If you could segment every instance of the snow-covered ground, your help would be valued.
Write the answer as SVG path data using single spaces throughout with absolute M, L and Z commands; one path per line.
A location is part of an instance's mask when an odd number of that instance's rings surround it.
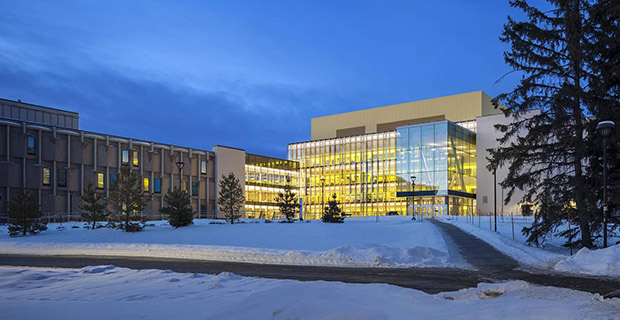
M 87 255 L 142 256 L 278 264 L 366 267 L 372 266 L 391 267 L 423 267 L 456 266 L 450 259 L 445 241 L 433 224 L 412 221 L 407 217 L 381 217 L 378 223 L 374 217 L 358 218 L 348 218 L 344 224 L 328 224 L 317 221 L 290 224 L 284 223 L 265 223 L 257 220 L 235 225 L 223 224 L 210 224 L 211 220 L 196 220 L 193 226 L 175 229 L 163 221 L 154 222 L 155 226 L 146 228 L 143 232 L 131 233 L 105 228 L 90 230 L 84 228 L 72 229 L 73 225 L 84 226 L 80 223 L 64 224 L 65 229 L 60 231 L 57 224 L 49 224 L 49 229 L 35 236 L 9 238 L 6 227 L 0 227 L 0 253 L 63 255 Z
M 525 236 L 521 235 L 521 228 L 531 225 L 531 220 L 527 218 L 517 218 L 515 225 L 515 239 L 512 238 L 512 228 L 509 217 L 504 222 L 498 221 L 498 233 L 491 231 L 489 227 L 488 217 L 482 217 L 483 222 L 479 226 L 478 219 L 474 218 L 473 223 L 461 217 L 457 220 L 453 217 L 439 217 L 442 221 L 454 224 L 463 230 L 485 241 L 505 254 L 520 262 L 521 264 L 538 268 L 573 273 L 599 276 L 620 277 L 620 245 L 613 245 L 606 249 L 590 250 L 586 248 L 581 249 L 571 257 L 567 248 L 559 248 L 565 239 L 550 238 L 546 246 L 539 248 L 527 245 Z
M 93 266 L 80 269 L 46 269 L 0 268 L 0 318 L 5 319 L 240 319 L 540 319 L 620 319 L 620 299 L 604 299 L 599 295 L 566 289 L 535 286 L 522 281 L 493 284 L 480 284 L 475 288 L 431 295 L 419 291 L 383 284 L 347 284 L 339 282 L 279 280 L 243 277 L 228 273 L 216 275 L 185 274 L 159 270 L 134 270 L 109 266 Z

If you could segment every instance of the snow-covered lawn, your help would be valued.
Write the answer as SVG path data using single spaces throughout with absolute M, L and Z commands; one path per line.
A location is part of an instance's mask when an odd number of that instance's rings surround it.
M 563 319 L 620 319 L 620 299 L 604 299 L 599 295 L 566 289 L 535 286 L 522 281 L 493 284 L 480 284 L 475 288 L 431 295 L 419 291 L 383 284 L 347 284 L 339 282 L 279 280 L 243 277 L 228 273 L 216 275 L 188 274 L 157 270 L 134 270 L 109 266 L 93 266 L 75 270 L 49 269 L 0 268 L 0 314 L 2 319 L 258 319 Z
M 525 236 L 521 235 L 521 227 L 531 225 L 532 220 L 519 218 L 515 224 L 515 241 L 512 237 L 512 228 L 509 218 L 503 222 L 498 221 L 498 234 L 488 229 L 488 217 L 482 217 L 482 221 L 486 220 L 486 226 L 483 222 L 479 228 L 477 216 L 472 222 L 460 217 L 458 221 L 453 217 L 439 217 L 442 221 L 454 224 L 463 230 L 485 241 L 505 254 L 525 265 L 545 269 L 578 274 L 583 274 L 599 276 L 620 277 L 620 245 L 613 245 L 606 249 L 590 250 L 586 248 L 581 249 L 571 257 L 567 248 L 559 248 L 565 239 L 551 238 L 547 245 L 540 248 L 527 245 Z
M 290 223 L 266 223 L 258 220 L 240 224 L 210 224 L 211 220 L 196 220 L 193 226 L 175 229 L 160 221 L 140 232 L 130 233 L 104 228 L 92 230 L 82 228 L 72 229 L 73 225 L 84 226 L 80 223 L 64 224 L 65 229 L 59 232 L 57 224 L 49 224 L 49 229 L 35 236 L 9 238 L 6 227 L 0 227 L 0 253 L 15 253 L 22 254 L 142 256 L 258 263 L 366 267 L 370 266 L 399 267 L 453 266 L 450 261 L 446 244 L 441 235 L 433 224 L 412 221 L 407 217 L 381 217 L 377 223 L 374 217 L 358 218 L 348 218 L 344 224 L 328 224 L 318 221 Z

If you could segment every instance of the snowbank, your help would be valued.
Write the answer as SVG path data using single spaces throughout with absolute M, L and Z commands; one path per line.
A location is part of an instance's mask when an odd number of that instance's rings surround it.
M 620 277 L 620 245 L 615 245 L 610 247 L 602 249 L 592 250 L 585 248 L 580 249 L 575 255 L 561 260 L 555 264 L 554 269 L 559 271 L 584 273 L 585 274 L 603 276 Z
M 442 217 L 441 220 L 445 222 L 450 223 L 471 234 L 485 241 L 498 250 L 518 261 L 521 264 L 537 268 L 564 272 L 576 274 L 580 274 L 615 277 L 620 277 L 620 245 L 615 245 L 605 249 L 590 250 L 586 248 L 582 248 L 575 255 L 571 256 L 567 254 L 559 254 L 543 249 L 529 246 L 518 240 L 514 240 L 504 234 L 496 233 L 484 228 L 480 228 L 475 224 L 459 221 L 452 220 Z
M 566 289 L 536 286 L 522 281 L 492 284 L 481 284 L 475 288 L 431 295 L 419 291 L 383 284 L 353 284 L 320 281 L 306 282 L 243 277 L 228 273 L 216 275 L 191 274 L 157 270 L 134 270 L 109 266 L 93 266 L 75 270 L 48 269 L 0 268 L 0 307 L 3 319 L 136 319 L 405 319 L 557 319 L 616 319 L 620 313 L 620 299 L 604 299 L 598 295 Z
M 291 224 L 269 223 L 249 223 L 233 225 L 219 225 L 209 224 L 210 220 L 197 220 L 195 225 L 184 228 L 174 229 L 162 221 L 138 233 L 125 233 L 118 230 L 105 229 L 89 230 L 81 228 L 73 230 L 69 224 L 63 232 L 50 225 L 50 230 L 35 236 L 10 238 L 7 234 L 0 234 L 0 253 L 42 255 L 94 255 L 171 258 L 272 264 L 362 267 L 433 267 L 456 266 L 449 259 L 447 246 L 440 233 L 429 223 L 414 223 L 406 217 L 381 217 L 379 223 L 373 218 L 350 218 L 343 224 L 325 224 L 317 221 Z

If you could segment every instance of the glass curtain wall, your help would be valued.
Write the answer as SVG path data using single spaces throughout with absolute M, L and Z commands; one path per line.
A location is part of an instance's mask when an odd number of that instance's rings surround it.
M 298 194 L 299 178 L 299 163 L 292 161 L 250 154 L 246 154 L 245 175 L 245 217 L 250 218 L 275 219 L 282 218 L 277 204 L 275 198 L 279 193 L 284 191 L 284 188 L 287 184 L 293 187 L 293 192 Z
M 431 204 L 447 206 L 449 214 L 465 214 L 473 212 L 474 208 L 476 188 L 476 144 L 474 132 L 448 121 L 437 122 L 407 126 L 397 128 L 397 146 L 396 179 L 398 186 L 398 191 L 411 191 L 411 177 L 415 176 L 415 197 L 416 212 L 431 212 Z
M 323 204 L 327 203 L 332 194 L 335 194 L 344 212 L 353 216 L 382 215 L 394 210 L 400 214 L 405 214 L 405 199 L 396 197 L 396 131 L 385 132 L 289 144 L 288 149 L 288 158 L 300 163 L 300 192 L 303 198 L 304 216 L 311 219 L 317 219 L 321 217 Z

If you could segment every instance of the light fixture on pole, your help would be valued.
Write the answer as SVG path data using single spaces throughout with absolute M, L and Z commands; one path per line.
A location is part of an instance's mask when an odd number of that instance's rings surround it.
M 182 181 L 182 170 L 184 166 L 185 163 L 182 161 L 178 161 L 177 160 L 176 165 L 179 170 L 179 188 L 181 191 L 182 185 L 181 187 Z
M 320 181 L 321 181 L 322 191 L 322 200 L 321 215 L 323 211 L 324 213 L 325 208 L 324 199 L 324 192 L 325 178 L 321 178 Z
M 410 177 L 411 181 L 412 199 L 412 220 L 415 220 L 415 203 L 414 199 L 415 185 L 416 176 L 412 176 Z
M 603 139 L 603 225 L 603 229 L 604 247 L 607 247 L 607 226 L 608 210 L 609 210 L 607 202 L 607 183 L 606 179 L 607 171 L 607 140 L 610 136 L 616 124 L 612 121 L 602 121 L 598 123 L 596 129 L 599 134 Z

